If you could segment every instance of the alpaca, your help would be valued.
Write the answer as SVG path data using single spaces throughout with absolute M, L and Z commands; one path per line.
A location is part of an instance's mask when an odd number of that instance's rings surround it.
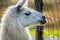
M 26 27 L 33 24 L 38 24 L 42 25 L 46 23 L 46 19 L 44 15 L 39 12 L 36 11 L 27 7 L 23 6 L 26 0 L 22 0 L 24 1 L 20 1 L 15 5 L 8 7 L 8 8 L 5 12 L 5 13 L 2 18 L 1 23 L 1 28 L 0 32 L 1 30 L 0 35 L 0 40 L 30 40 L 31 38 L 28 32 L 25 28 Z

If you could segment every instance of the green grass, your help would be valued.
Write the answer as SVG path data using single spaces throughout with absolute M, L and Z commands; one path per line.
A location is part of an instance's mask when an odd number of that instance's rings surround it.
M 29 30 L 30 34 L 33 36 L 37 35 L 36 34 L 36 30 L 32 29 L 33 30 Z
M 50 35 L 50 36 L 55 37 L 60 37 L 60 31 L 58 30 L 59 31 L 55 30 L 51 30 L 47 31 L 47 29 L 45 33 L 44 31 L 44 36 L 46 37 Z
M 43 32 L 44 37 L 49 37 L 47 36 L 56 37 L 60 37 L 60 30 L 56 31 L 55 29 L 54 31 L 52 30 L 47 31 L 49 30 L 45 30 L 44 34 Z M 30 30 L 30 34 L 33 36 L 37 35 L 36 34 L 36 30 Z

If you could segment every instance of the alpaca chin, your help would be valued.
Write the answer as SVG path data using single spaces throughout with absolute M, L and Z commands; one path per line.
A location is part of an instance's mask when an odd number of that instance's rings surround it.
M 46 24 L 41 24 L 40 22 L 36 22 L 31 24 L 25 26 L 25 27 L 30 26 L 44 26 Z

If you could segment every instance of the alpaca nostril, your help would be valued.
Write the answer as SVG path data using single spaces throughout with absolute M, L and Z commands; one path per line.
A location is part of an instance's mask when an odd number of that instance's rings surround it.
M 41 17 L 44 19 L 47 17 L 43 16 Z

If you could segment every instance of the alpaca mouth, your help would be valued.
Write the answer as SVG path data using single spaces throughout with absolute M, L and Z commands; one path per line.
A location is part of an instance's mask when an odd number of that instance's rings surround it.
M 42 20 L 42 21 L 39 20 L 38 22 L 42 23 L 40 24 L 45 24 L 46 22 L 46 20 Z
M 47 20 L 39 20 L 37 21 L 26 24 L 24 22 L 24 26 L 23 23 L 21 25 L 25 27 L 32 26 L 44 26 L 46 24 Z M 18 22 L 19 24 L 19 21 Z
M 31 25 L 35 25 L 38 26 L 36 25 L 43 26 L 46 24 L 47 20 L 43 19 L 45 20 L 39 20 Z
M 36 22 L 31 24 L 25 26 L 25 27 L 28 26 L 44 26 L 45 23 L 40 22 Z

